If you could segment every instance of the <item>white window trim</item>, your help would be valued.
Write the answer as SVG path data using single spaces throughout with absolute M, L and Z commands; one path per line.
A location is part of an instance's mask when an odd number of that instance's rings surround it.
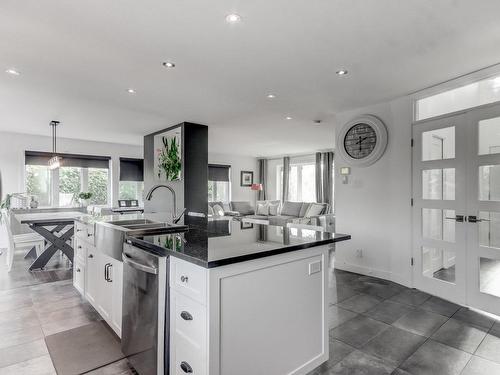
M 417 120 L 417 101 L 422 99 L 464 86 L 480 81 L 495 77 L 500 75 L 500 64 L 496 64 L 489 67 L 472 72 L 447 81 L 445 81 L 429 87 L 409 94 L 412 102 L 412 116 L 413 124 L 423 123 L 429 121 L 452 116 L 477 108 L 488 107 L 493 105 L 497 105 L 500 101 L 495 102 L 472 107 L 461 110 L 427 118 L 419 120 Z

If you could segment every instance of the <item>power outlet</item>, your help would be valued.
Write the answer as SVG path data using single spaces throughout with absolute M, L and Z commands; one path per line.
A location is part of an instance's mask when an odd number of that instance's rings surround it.
M 356 257 L 361 258 L 363 257 L 363 250 L 361 249 L 357 249 L 356 252 Z

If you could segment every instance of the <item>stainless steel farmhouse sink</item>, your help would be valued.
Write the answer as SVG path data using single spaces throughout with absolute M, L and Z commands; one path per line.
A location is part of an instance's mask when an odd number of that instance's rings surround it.
M 143 235 L 149 233 L 178 233 L 187 231 L 187 226 L 183 225 L 171 224 L 163 222 L 157 222 L 147 219 L 135 219 L 131 220 L 119 220 L 107 222 L 98 222 L 96 226 L 95 240 L 97 250 L 122 262 L 122 257 L 123 245 L 127 236 L 134 235 Z

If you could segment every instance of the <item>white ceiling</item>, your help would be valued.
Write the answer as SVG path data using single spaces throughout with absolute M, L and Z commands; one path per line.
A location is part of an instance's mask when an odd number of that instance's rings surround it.
M 334 113 L 396 97 L 495 63 L 500 62 L 500 1 L 496 0 L 301 0 L 204 1 L 190 0 L 86 0 L 82 1 L 50 0 L 1 0 L 0 8 L 0 130 L 49 135 L 49 120 L 57 119 L 63 122 L 59 135 L 66 137 L 140 144 L 144 134 L 184 121 L 190 121 L 210 125 L 210 150 L 259 156 L 304 152 L 333 147 Z M 229 25 L 223 20 L 229 12 L 238 12 L 242 17 L 241 24 Z M 12 66 L 23 73 L 18 78 L 2 72 Z M 175 61 L 177 67 L 168 71 L 160 63 L 168 59 Z M 339 77 L 334 72 L 341 68 L 349 69 L 349 76 Z M 126 91 L 130 86 L 137 90 L 137 95 L 129 95 Z M 265 97 L 270 91 L 278 97 L 272 101 Z M 319 126 L 313 123 L 314 119 L 324 120 Z M 289 114 L 294 120 L 284 120 Z

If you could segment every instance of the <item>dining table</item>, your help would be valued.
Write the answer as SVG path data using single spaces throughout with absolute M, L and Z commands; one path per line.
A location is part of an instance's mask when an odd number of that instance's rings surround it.
M 26 213 L 21 213 L 14 215 L 20 224 L 26 224 L 29 228 L 43 237 L 46 243 L 45 248 L 41 253 L 37 255 L 35 259 L 29 268 L 30 271 L 37 270 L 43 270 L 49 261 L 56 252 L 61 251 L 73 264 L 74 252 L 72 244 L 72 238 L 74 234 L 74 220 L 79 217 L 88 216 L 88 214 L 77 211 L 64 211 L 62 212 L 48 212 Z

